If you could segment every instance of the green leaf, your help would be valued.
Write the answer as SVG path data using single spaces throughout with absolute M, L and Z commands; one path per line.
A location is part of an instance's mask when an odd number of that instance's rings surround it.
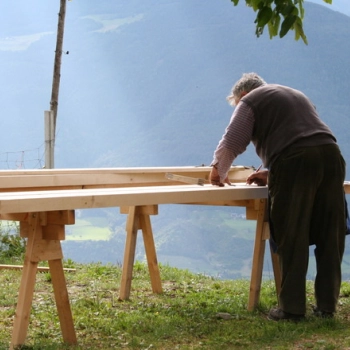
M 281 29 L 279 34 L 280 38 L 283 38 L 288 32 L 291 29 L 295 22 L 298 17 L 294 15 L 290 15 L 286 17 L 285 18 L 283 22 L 282 21 Z
M 299 18 L 298 17 L 294 24 L 295 38 L 295 40 L 299 40 L 300 38 L 301 37 L 303 41 L 307 46 L 308 43 L 307 38 L 305 34 L 303 29 L 302 20 Z
M 270 38 L 271 39 L 276 36 L 277 36 L 280 24 L 281 18 L 279 14 L 274 13 L 269 23 L 268 22 L 268 26 Z
M 263 1 L 261 0 L 246 0 L 246 4 L 251 7 L 252 7 L 254 11 L 256 11 L 261 8 L 262 4 L 263 6 Z
M 263 27 L 271 20 L 272 14 L 273 13 L 271 8 L 266 6 L 259 10 L 259 11 L 257 15 L 257 24 L 259 27 Z
M 332 4 L 332 0 L 322 0 L 325 2 L 329 4 Z
M 305 13 L 303 5 L 303 0 L 298 0 L 298 4 L 300 16 L 301 19 L 305 18 L 304 17 L 304 13 Z
M 297 7 L 292 4 L 287 4 L 289 5 L 285 5 L 281 6 L 278 8 L 284 17 L 287 17 L 289 15 L 298 15 L 299 12 Z
M 270 38 L 277 36 L 279 31 L 280 38 L 282 38 L 290 31 L 294 31 L 296 40 L 302 39 L 306 45 L 307 43 L 307 39 L 303 30 L 303 25 L 302 21 L 304 17 L 304 0 L 245 0 L 246 5 L 252 8 L 257 14 L 256 18 L 254 22 L 256 25 L 256 36 L 258 37 L 263 34 L 264 29 L 267 24 Z M 239 0 L 230 0 L 235 5 L 239 4 Z M 328 4 L 332 4 L 332 0 L 322 0 Z M 283 21 L 281 20 L 283 15 Z

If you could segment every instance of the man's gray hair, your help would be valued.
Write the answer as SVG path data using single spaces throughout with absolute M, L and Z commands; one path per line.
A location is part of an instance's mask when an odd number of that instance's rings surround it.
M 244 73 L 240 79 L 236 82 L 232 89 L 230 94 L 227 98 L 227 100 L 231 105 L 235 105 L 240 99 L 242 96 L 242 92 L 244 92 L 248 93 L 254 89 L 267 83 L 257 74 L 255 73 Z

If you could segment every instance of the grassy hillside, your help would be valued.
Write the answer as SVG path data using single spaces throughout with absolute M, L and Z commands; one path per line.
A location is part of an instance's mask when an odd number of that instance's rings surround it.
M 136 264 L 130 301 L 118 302 L 118 293 L 121 271 L 118 266 L 95 264 L 80 265 L 67 260 L 66 267 L 76 267 L 76 272 L 66 273 L 66 277 L 77 337 L 79 342 L 78 346 L 67 347 L 63 344 L 52 293 L 52 287 L 49 273 L 38 273 L 26 346 L 21 349 L 42 350 L 148 349 L 173 350 L 206 349 L 210 350 L 223 349 L 317 349 L 321 350 L 350 349 L 350 283 L 343 283 L 338 312 L 335 318 L 331 320 L 315 318 L 311 313 L 311 307 L 314 302 L 312 284 L 308 282 L 308 309 L 307 320 L 297 324 L 287 322 L 277 323 L 267 320 L 266 315 L 270 307 L 277 303 L 273 281 L 264 282 L 261 294 L 261 303 L 255 312 L 247 312 L 249 284 L 248 280 L 222 281 L 199 274 L 162 265 L 161 270 L 164 292 L 160 295 L 152 294 L 147 270 L 144 264 Z M 11 338 L 11 333 L 21 271 L 2 270 L 0 276 L 0 350 L 7 349 Z

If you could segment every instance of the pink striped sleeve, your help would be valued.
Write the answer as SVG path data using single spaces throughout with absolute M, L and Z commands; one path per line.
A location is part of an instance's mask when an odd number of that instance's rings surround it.
M 240 102 L 236 107 L 229 123 L 222 138 L 219 143 L 214 153 L 214 158 L 211 165 L 217 165 L 219 175 L 222 182 L 224 181 L 234 160 L 237 156 L 245 151 L 251 140 L 254 126 L 254 115 L 252 110 L 245 102 Z

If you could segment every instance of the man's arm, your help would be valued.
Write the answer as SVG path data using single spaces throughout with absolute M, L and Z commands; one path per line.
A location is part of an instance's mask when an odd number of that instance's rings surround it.
M 214 158 L 211 165 L 216 167 L 210 173 L 211 183 L 215 185 L 224 186 L 224 182 L 229 183 L 227 176 L 230 168 L 234 160 L 237 156 L 245 151 L 252 138 L 254 123 L 254 115 L 252 110 L 245 102 L 240 102 L 235 109 L 228 126 L 214 153 Z

